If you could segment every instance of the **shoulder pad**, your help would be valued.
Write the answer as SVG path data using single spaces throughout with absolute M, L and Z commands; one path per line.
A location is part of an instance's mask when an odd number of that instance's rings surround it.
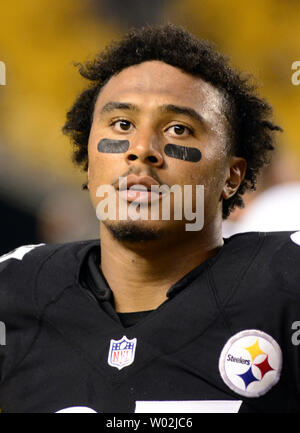
M 0 257 L 0 298 L 6 293 L 11 297 L 25 298 L 27 294 L 28 299 L 36 301 L 42 292 L 47 293 L 47 288 L 52 287 L 49 294 L 50 298 L 60 290 L 75 281 L 79 272 L 81 257 L 87 247 L 97 244 L 98 241 L 81 241 L 69 243 L 49 245 L 51 244 L 42 244 L 21 246 L 10 252 Z
M 7 332 L 6 345 L 0 345 L 0 383 L 15 367 L 28 351 L 38 332 L 40 320 L 46 306 L 66 288 L 77 281 L 81 264 L 89 248 L 100 243 L 96 241 L 87 241 L 64 244 L 48 245 L 43 244 L 22 246 L 0 257 L 0 322 Z M 22 338 L 15 338 L 16 330 L 22 331 Z
M 241 233 L 230 238 L 232 243 L 239 243 L 246 248 L 250 248 L 250 243 L 257 239 L 261 240 L 259 250 L 256 255 L 255 260 L 255 265 L 251 266 L 254 282 L 255 278 L 262 278 L 272 284 L 278 286 L 284 291 L 299 296 L 300 292 L 300 231 L 292 232 L 288 230 L 283 232 L 275 232 Z
M 296 294 L 298 298 L 300 294 L 300 231 L 295 232 L 278 233 L 274 236 L 273 249 L 270 260 L 270 269 L 276 279 L 280 283 L 282 290 L 294 294 Z
M 46 244 L 40 243 L 42 244 L 28 245 L 20 246 L 9 252 L 0 256 L 0 272 L 5 269 L 5 267 L 9 264 L 11 259 L 22 260 L 25 255 L 35 248 Z
M 236 234 L 225 240 L 225 244 L 218 255 L 212 259 L 212 266 L 213 280 L 217 290 L 219 299 L 223 302 L 231 296 L 243 281 L 248 286 L 252 293 L 255 288 L 259 286 L 258 282 L 263 282 L 264 287 L 277 288 L 299 296 L 300 292 L 300 232 L 295 233 L 291 232 L 249 232 Z

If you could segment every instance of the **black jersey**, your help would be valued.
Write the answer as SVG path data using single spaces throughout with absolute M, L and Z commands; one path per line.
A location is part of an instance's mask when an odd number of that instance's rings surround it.
M 143 313 L 130 322 L 114 312 L 112 294 L 102 274 L 87 264 L 100 248 L 98 240 L 56 245 L 24 246 L 0 258 L 0 407 L 3 412 L 41 412 L 80 411 L 110 413 L 125 412 L 242 412 L 273 413 L 300 412 L 300 245 L 299 233 L 250 233 L 235 235 L 228 239 L 216 255 L 198 266 L 170 288 L 167 300 L 154 311 Z

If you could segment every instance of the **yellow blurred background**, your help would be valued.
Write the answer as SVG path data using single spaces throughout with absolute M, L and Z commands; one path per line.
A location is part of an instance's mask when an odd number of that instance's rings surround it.
M 117 39 L 132 25 L 140 26 L 146 23 L 158 23 L 171 22 L 182 25 L 201 38 L 212 40 L 219 50 L 230 57 L 234 66 L 241 70 L 254 74 L 260 87 L 260 93 L 273 105 L 275 120 L 285 129 L 279 141 L 283 154 L 288 154 L 294 165 L 294 178 L 300 171 L 300 86 L 293 86 L 291 64 L 300 59 L 300 2 L 296 0 L 254 0 L 247 2 L 232 0 L 124 0 L 17 0 L 13 2 L 2 2 L 0 8 L 0 60 L 6 64 L 6 86 L 0 86 L 0 186 L 1 238 L 0 253 L 25 242 L 44 241 L 62 241 L 97 236 L 98 224 L 88 203 L 87 193 L 79 191 L 86 176 L 71 164 L 71 146 L 68 139 L 60 132 L 65 120 L 65 115 L 79 92 L 86 84 L 79 75 L 72 62 L 89 60 L 112 39 Z M 68 217 L 63 208 L 69 203 Z M 82 207 L 89 209 L 82 212 Z

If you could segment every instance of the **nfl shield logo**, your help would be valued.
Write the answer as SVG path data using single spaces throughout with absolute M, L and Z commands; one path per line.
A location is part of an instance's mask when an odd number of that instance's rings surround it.
M 110 340 L 110 347 L 108 357 L 108 363 L 110 366 L 118 368 L 120 370 L 125 367 L 133 363 L 135 355 L 136 344 L 137 340 L 136 338 L 129 340 L 125 335 L 119 340 Z

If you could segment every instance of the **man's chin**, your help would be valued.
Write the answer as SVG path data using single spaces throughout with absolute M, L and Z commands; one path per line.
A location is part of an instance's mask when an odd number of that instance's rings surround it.
M 162 236 L 162 229 L 157 227 L 150 227 L 137 221 L 122 221 L 124 222 L 116 221 L 103 221 L 104 224 L 109 231 L 115 239 L 121 242 L 135 243 L 139 243 L 153 241 L 160 239 Z

